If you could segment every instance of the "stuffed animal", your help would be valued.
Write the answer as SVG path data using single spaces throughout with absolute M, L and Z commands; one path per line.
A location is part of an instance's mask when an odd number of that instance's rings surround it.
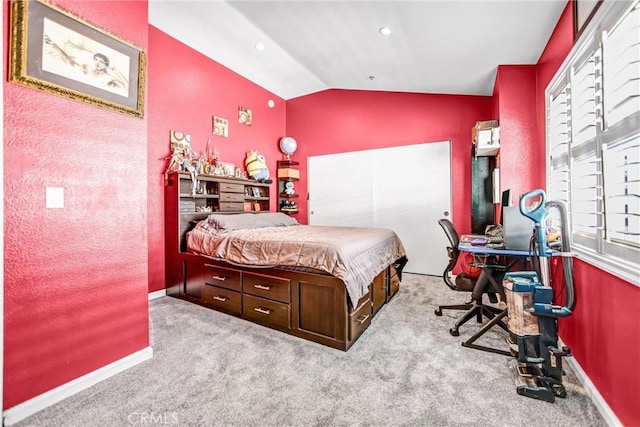
M 249 150 L 247 154 L 245 161 L 245 166 L 249 177 L 257 181 L 262 182 L 271 183 L 269 171 L 264 156 L 256 150 Z
M 296 193 L 295 192 L 294 184 L 292 181 L 288 180 L 284 182 L 284 193 L 288 195 L 292 195 Z

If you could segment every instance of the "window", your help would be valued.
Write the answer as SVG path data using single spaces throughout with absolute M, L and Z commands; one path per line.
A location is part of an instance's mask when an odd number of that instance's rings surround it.
M 567 207 L 572 239 L 572 250 L 582 259 L 639 286 L 640 244 L 640 1 L 628 2 L 604 2 L 546 90 L 548 179 L 548 199 L 563 201 Z

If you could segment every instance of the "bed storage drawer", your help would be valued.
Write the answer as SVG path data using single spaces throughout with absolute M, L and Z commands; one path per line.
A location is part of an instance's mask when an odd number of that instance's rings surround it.
M 372 308 L 370 299 L 366 297 L 366 300 L 360 305 L 357 308 L 353 313 L 349 315 L 349 339 L 350 341 L 354 339 L 365 329 L 370 325 L 371 321 Z M 359 301 L 363 301 L 362 299 Z
M 220 194 L 221 193 L 225 192 L 234 193 L 244 193 L 244 184 L 228 183 L 224 182 L 220 182 L 219 187 Z
M 205 285 L 203 291 L 203 301 L 207 304 L 214 307 L 219 310 L 232 314 L 239 315 L 242 313 L 242 294 L 239 292 L 215 286 Z
M 349 313 L 350 315 L 359 310 L 363 304 L 367 303 L 371 304 L 371 293 L 372 287 L 370 284 L 369 289 L 369 291 L 358 300 L 357 304 L 353 308 L 350 304 L 349 307 Z
M 244 272 L 242 282 L 243 286 L 243 292 L 249 294 L 286 303 L 290 303 L 290 280 L 271 276 Z
M 374 279 L 370 287 L 372 296 L 372 315 L 374 315 L 379 311 L 386 301 L 387 295 L 387 270 L 385 269 L 379 274 Z
M 396 294 L 399 289 L 400 285 L 400 280 L 398 276 L 397 271 L 393 266 L 388 267 L 390 271 L 389 284 L 388 292 L 388 296 L 387 300 L 388 300 Z
M 220 202 L 239 202 L 243 203 L 244 201 L 244 194 L 242 193 L 220 193 L 219 198 Z
M 220 208 L 220 212 L 243 212 L 244 210 L 244 202 L 220 202 L 219 206 Z
M 217 286 L 237 291 L 241 291 L 241 271 L 205 264 L 205 283 L 209 285 Z
M 243 305 L 242 309 L 243 317 L 259 323 L 280 328 L 290 329 L 290 306 L 286 304 L 270 300 L 249 295 L 245 293 L 243 296 Z

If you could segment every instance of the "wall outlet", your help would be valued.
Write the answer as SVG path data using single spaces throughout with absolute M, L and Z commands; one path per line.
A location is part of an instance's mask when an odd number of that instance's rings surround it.
M 64 208 L 64 188 L 60 187 L 46 187 L 46 208 L 53 209 L 59 209 Z

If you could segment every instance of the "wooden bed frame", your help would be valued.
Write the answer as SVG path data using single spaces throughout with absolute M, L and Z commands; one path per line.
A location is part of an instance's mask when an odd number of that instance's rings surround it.
M 398 290 L 400 283 L 395 265 L 388 267 L 377 275 L 369 287 L 369 291 L 353 308 L 348 302 L 346 288 L 343 281 L 330 275 L 310 273 L 281 269 L 241 267 L 210 259 L 204 256 L 189 254 L 180 254 L 182 268 L 174 271 L 172 285 L 167 290 L 168 295 L 175 297 L 235 316 L 296 336 L 345 351 L 349 349 L 366 328 L 371 324 L 371 320 L 384 304 L 389 301 Z
M 198 221 L 207 217 L 210 213 L 196 212 L 186 214 L 180 211 L 180 188 L 183 194 L 190 185 L 182 174 L 169 174 L 165 189 L 165 238 L 166 290 L 168 295 L 232 315 L 296 336 L 345 351 L 349 349 L 366 328 L 370 325 L 373 317 L 398 291 L 403 263 L 392 264 L 379 273 L 369 286 L 369 292 L 352 307 L 343 281 L 328 274 L 296 271 L 291 269 L 240 266 L 186 252 L 186 234 Z M 225 179 L 210 178 L 209 180 L 225 183 Z

